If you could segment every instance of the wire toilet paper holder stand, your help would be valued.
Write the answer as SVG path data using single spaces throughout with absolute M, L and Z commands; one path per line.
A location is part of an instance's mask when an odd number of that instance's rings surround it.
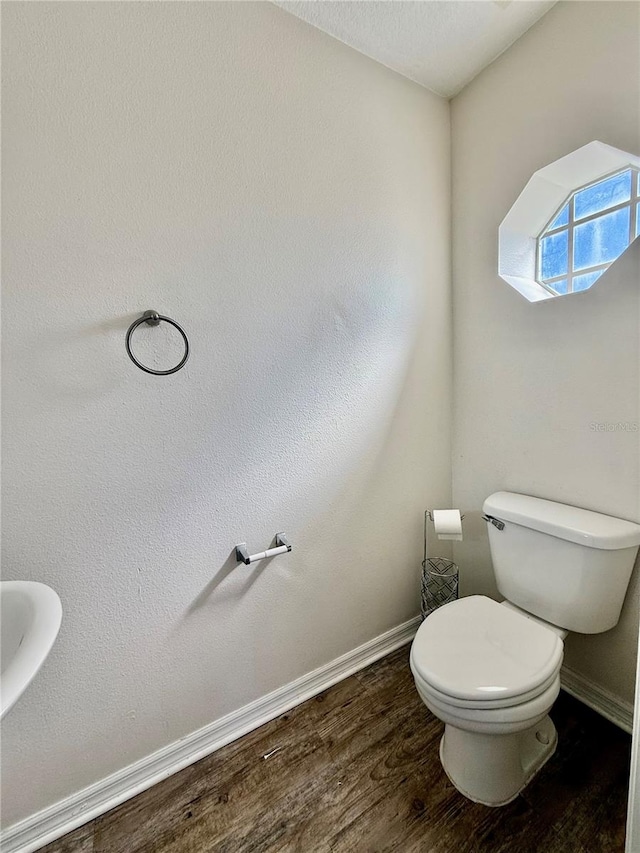
M 446 557 L 430 557 L 428 547 L 428 521 L 435 522 L 431 510 L 427 509 L 424 515 L 424 557 L 422 562 L 421 585 L 421 615 L 423 620 L 440 606 L 457 600 L 459 587 L 459 570 L 456 563 Z M 466 517 L 462 514 L 461 521 Z

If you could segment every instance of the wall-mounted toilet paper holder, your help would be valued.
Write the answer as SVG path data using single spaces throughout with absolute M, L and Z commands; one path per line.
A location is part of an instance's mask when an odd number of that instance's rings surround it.
M 237 544 L 235 549 L 237 561 L 248 565 L 259 560 L 279 555 L 291 551 L 292 547 L 289 543 L 283 532 L 276 534 L 275 539 L 276 543 L 276 547 L 251 555 L 248 552 L 246 543 Z

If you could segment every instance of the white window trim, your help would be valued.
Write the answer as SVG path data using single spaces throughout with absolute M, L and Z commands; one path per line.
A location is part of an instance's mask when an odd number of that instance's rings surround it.
M 540 284 L 536 278 L 537 250 L 538 236 L 552 219 L 554 211 L 559 211 L 576 188 L 587 186 L 626 168 L 640 169 L 640 157 L 596 141 L 588 144 L 538 171 L 533 175 L 501 224 L 499 230 L 499 275 L 530 302 L 537 302 L 560 297 L 560 295 Z

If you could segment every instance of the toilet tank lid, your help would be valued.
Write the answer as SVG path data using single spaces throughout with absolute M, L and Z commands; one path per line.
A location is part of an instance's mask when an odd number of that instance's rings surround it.
M 505 522 L 510 522 L 569 541 L 588 547 L 609 550 L 640 546 L 640 525 L 596 512 L 552 501 L 516 493 L 502 491 L 490 495 L 483 504 L 483 512 Z

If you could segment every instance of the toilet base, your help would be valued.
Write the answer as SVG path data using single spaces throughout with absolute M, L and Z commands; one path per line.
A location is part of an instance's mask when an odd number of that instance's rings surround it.
M 472 801 L 491 807 L 503 806 L 515 799 L 556 750 L 557 734 L 554 724 L 547 715 L 530 728 L 513 734 L 486 734 L 463 730 L 449 724 L 445 725 L 445 733 L 440 744 L 440 756 L 442 765 L 449 779 L 459 792 Z

